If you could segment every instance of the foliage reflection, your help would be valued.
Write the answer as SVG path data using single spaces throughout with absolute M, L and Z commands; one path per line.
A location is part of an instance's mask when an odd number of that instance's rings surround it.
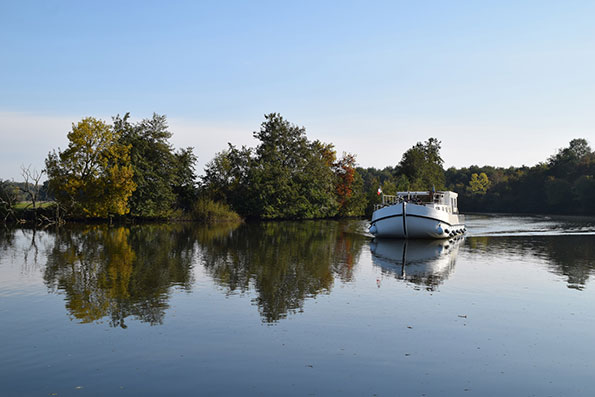
M 566 234 L 568 235 L 546 236 L 535 237 L 531 236 L 503 237 L 482 236 L 467 239 L 468 244 L 472 251 L 481 254 L 516 256 L 532 255 L 543 259 L 551 272 L 563 276 L 567 279 L 567 287 L 582 290 L 590 278 L 595 272 L 595 235 L 578 235 Z
M 346 282 L 352 280 L 354 267 L 357 263 L 365 238 L 350 228 L 357 227 L 359 223 L 328 221 L 302 221 L 300 222 L 274 222 L 244 225 L 225 237 L 202 242 L 202 263 L 218 284 L 227 288 L 228 293 L 239 292 L 246 292 L 253 288 L 257 294 L 255 300 L 264 322 L 275 322 L 293 312 L 301 310 L 305 299 L 321 293 L 330 292 L 335 276 Z
M 276 222 L 210 227 L 191 225 L 147 225 L 127 227 L 89 226 L 82 228 L 62 228 L 52 232 L 20 229 L 0 231 L 0 254 L 14 262 L 23 253 L 23 265 L 34 268 L 45 263 L 42 276 L 50 291 L 65 294 L 66 308 L 72 317 L 85 323 L 107 320 L 111 326 L 126 327 L 126 319 L 130 317 L 153 325 L 162 324 L 174 289 L 189 291 L 193 284 L 194 266 L 199 262 L 210 277 L 229 294 L 244 293 L 252 295 L 264 322 L 275 322 L 303 309 L 305 300 L 330 292 L 335 282 L 352 282 L 363 246 L 369 242 L 361 233 L 362 222 L 316 221 Z M 558 236 L 468 237 L 462 243 L 436 242 L 373 241 L 369 243 L 373 262 L 385 273 L 432 291 L 452 274 L 458 249 L 464 246 L 466 256 L 474 256 L 523 260 L 528 256 L 542 260 L 548 270 L 566 278 L 569 288 L 583 289 L 595 270 L 595 236 L 583 235 L 556 235 Z
M 196 248 L 190 230 L 182 227 L 145 225 L 128 228 L 120 227 L 97 226 L 81 230 L 61 230 L 56 234 L 54 246 L 49 250 L 47 264 L 44 274 L 45 281 L 50 290 L 59 290 L 66 294 L 67 308 L 70 314 L 83 322 L 94 322 L 108 316 L 111 325 L 125 328 L 125 317 L 133 316 L 152 325 L 162 324 L 171 287 L 175 285 L 183 289 L 189 290 L 192 283 L 192 259 Z
M 173 286 L 189 291 L 193 282 L 193 263 L 199 255 L 208 274 L 229 293 L 255 290 L 257 294 L 255 301 L 265 322 L 275 322 L 290 313 L 301 309 L 306 298 L 329 292 L 336 277 L 346 282 L 350 281 L 365 238 L 349 228 L 355 224 L 335 221 L 312 221 L 308 222 L 277 222 L 243 225 L 239 227 L 231 225 L 200 227 L 193 225 L 146 225 L 130 227 L 93 226 L 80 229 L 62 229 L 56 232 L 53 244 L 48 248 L 44 279 L 50 291 L 64 293 L 69 314 L 84 323 L 95 322 L 108 318 L 111 326 L 126 327 L 125 319 L 130 316 L 153 325 L 162 324 Z

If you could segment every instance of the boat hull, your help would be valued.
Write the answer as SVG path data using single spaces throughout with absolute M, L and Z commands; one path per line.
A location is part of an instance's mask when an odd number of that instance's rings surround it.
M 458 214 L 453 214 L 427 206 L 403 202 L 398 204 L 385 207 L 376 210 L 373 214 L 370 228 L 370 232 L 377 237 L 402 238 L 427 238 L 432 239 L 447 238 L 464 233 L 465 229 L 463 216 Z

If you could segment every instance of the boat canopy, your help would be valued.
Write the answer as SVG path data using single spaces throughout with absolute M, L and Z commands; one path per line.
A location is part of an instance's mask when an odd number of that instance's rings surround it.
M 410 191 L 408 192 L 399 192 L 395 195 L 382 195 L 382 203 L 374 205 L 376 210 L 385 206 L 400 204 L 402 201 L 408 202 L 412 202 L 425 205 L 431 205 L 446 206 L 450 208 L 447 212 L 458 213 L 457 193 L 450 191 Z

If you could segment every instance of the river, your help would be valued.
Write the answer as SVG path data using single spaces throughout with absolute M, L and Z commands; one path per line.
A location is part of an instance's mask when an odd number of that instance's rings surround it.
M 358 396 L 529 395 L 594 396 L 595 348 L 595 218 L 484 215 L 467 216 L 467 236 L 451 241 L 373 240 L 366 232 L 366 221 L 315 221 L 250 223 L 237 226 L 143 225 L 129 227 L 71 226 L 55 230 L 0 229 L 0 395 L 14 396 L 177 395 L 349 395 Z

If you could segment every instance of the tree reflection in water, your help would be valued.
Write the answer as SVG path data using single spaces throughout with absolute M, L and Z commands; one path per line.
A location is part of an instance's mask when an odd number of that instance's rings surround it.
M 265 322 L 274 322 L 301 308 L 306 298 L 330 291 L 335 276 L 346 282 L 350 281 L 365 238 L 352 229 L 354 223 L 331 221 L 307 221 L 303 222 L 278 222 L 238 225 L 223 225 L 207 227 L 192 225 L 145 225 L 129 227 L 110 227 L 103 225 L 80 228 L 65 228 L 57 231 L 53 243 L 47 253 L 47 265 L 44 272 L 44 280 L 50 291 L 66 294 L 66 307 L 70 315 L 84 323 L 95 322 L 108 318 L 110 326 L 126 328 L 125 319 L 130 316 L 153 325 L 162 324 L 173 286 L 189 291 L 193 283 L 193 263 L 200 257 L 208 274 L 229 293 L 254 289 L 258 296 L 255 300 Z
M 169 300 L 174 288 L 190 291 L 193 281 L 193 265 L 200 261 L 208 275 L 229 293 L 254 291 L 256 304 L 264 322 L 275 322 L 303 309 L 304 301 L 319 294 L 329 293 L 335 281 L 351 282 L 363 245 L 369 241 L 359 232 L 363 229 L 361 222 L 325 221 L 304 221 L 300 222 L 275 222 L 207 227 L 192 225 L 144 225 L 128 227 L 109 227 L 105 225 L 61 228 L 56 231 L 24 232 L 15 238 L 18 229 L 0 231 L 0 253 L 12 255 L 23 252 L 23 267 L 44 256 L 48 259 L 43 272 L 45 282 L 50 291 L 66 294 L 66 308 L 72 317 L 86 323 L 108 320 L 110 325 L 126 327 L 125 321 L 129 316 L 153 325 L 163 323 Z M 569 288 L 583 289 L 595 269 L 595 236 L 559 235 L 553 236 L 498 237 L 467 237 L 463 244 L 442 242 L 408 242 L 406 250 L 403 241 L 393 241 L 386 245 L 379 241 L 370 243 L 373 263 L 393 276 L 433 291 L 453 270 L 459 245 L 464 246 L 465 254 L 520 259 L 527 256 L 542 258 L 550 271 L 566 277 Z M 45 244 L 34 243 L 39 240 L 42 236 Z
M 196 248 L 190 229 L 178 226 L 161 226 L 146 225 L 127 228 L 101 225 L 82 229 L 61 229 L 56 233 L 53 247 L 49 250 L 44 277 L 46 284 L 51 291 L 60 291 L 66 294 L 66 306 L 70 314 L 85 323 L 92 322 L 108 317 L 111 325 L 125 328 L 125 318 L 131 316 L 153 325 L 162 323 L 172 285 L 188 290 L 192 284 L 192 261 Z
M 270 222 L 244 225 L 225 237 L 202 242 L 202 264 L 218 284 L 227 288 L 228 293 L 245 292 L 253 288 L 257 294 L 255 300 L 264 322 L 275 322 L 303 308 L 304 300 L 322 293 L 330 292 L 335 276 L 345 282 L 352 280 L 354 267 L 358 263 L 361 250 L 366 238 L 356 230 L 362 225 L 358 222 L 316 221 L 303 221 L 299 222 Z
M 590 277 L 595 274 L 595 235 L 581 235 L 564 234 L 552 236 L 516 236 L 498 237 L 487 236 L 468 238 L 468 244 L 473 253 L 495 255 L 516 256 L 520 257 L 530 255 L 543 259 L 547 264 L 549 270 L 554 273 L 566 277 L 568 288 L 583 290 Z

